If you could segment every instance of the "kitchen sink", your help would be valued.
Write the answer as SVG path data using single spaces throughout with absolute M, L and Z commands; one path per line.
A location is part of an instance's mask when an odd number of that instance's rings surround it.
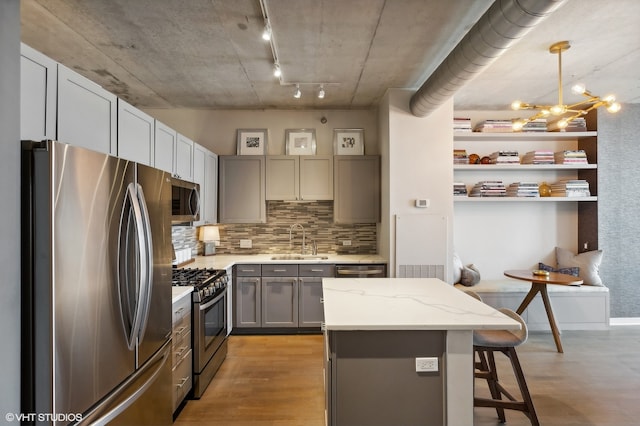
M 329 256 L 315 255 L 297 255 L 289 254 L 287 255 L 279 255 L 273 256 L 272 255 L 271 260 L 327 260 Z

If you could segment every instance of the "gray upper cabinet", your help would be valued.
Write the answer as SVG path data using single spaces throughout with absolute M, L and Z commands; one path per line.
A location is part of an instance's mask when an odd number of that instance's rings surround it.
M 126 102 L 118 98 L 118 157 L 151 166 L 154 166 L 155 132 L 155 122 L 154 118 Z
M 301 200 L 333 200 L 333 156 L 288 156 L 266 156 L 266 200 L 275 200 L 294 201 Z
M 155 135 L 154 158 L 154 167 L 155 167 L 168 172 L 174 175 L 175 169 L 175 162 L 177 139 L 178 135 L 176 131 L 159 121 L 155 119 Z
M 265 179 L 265 156 L 219 156 L 219 223 L 266 223 Z
M 193 181 L 193 166 L 194 142 L 185 136 L 178 133 L 177 136 L 175 160 L 175 170 L 174 175 L 182 180 Z
M 21 60 L 20 64 L 21 82 L 21 117 L 21 130 L 20 135 L 21 139 L 28 140 L 56 139 L 56 108 L 57 86 L 57 65 L 55 61 L 26 45 L 21 43 Z
M 58 64 L 58 72 L 57 139 L 66 143 L 117 156 L 117 97 L 95 83 L 67 68 L 62 65 Z
M 380 156 L 334 156 L 334 223 L 376 223 L 380 221 Z

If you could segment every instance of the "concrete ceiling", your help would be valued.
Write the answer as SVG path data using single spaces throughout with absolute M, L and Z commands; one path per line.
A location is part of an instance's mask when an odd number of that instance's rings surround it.
M 493 2 L 491 0 L 265 0 L 283 75 L 281 82 L 273 76 L 273 60 L 270 46 L 260 38 L 264 27 L 260 0 L 21 0 L 22 41 L 141 108 L 271 109 L 282 108 L 354 109 L 375 107 L 387 88 L 418 88 Z M 532 103 L 555 103 L 557 99 L 557 55 L 548 54 L 548 46 L 559 40 L 569 40 L 573 47 L 562 55 L 564 84 L 569 87 L 576 81 L 584 81 L 591 92 L 602 95 L 614 93 L 622 103 L 640 103 L 640 0 L 566 0 L 565 4 L 525 36 L 454 96 L 456 109 L 504 109 L 516 98 Z M 318 83 L 325 83 L 326 98 L 317 99 Z M 300 83 L 303 96 L 296 100 L 292 95 L 296 83 Z M 567 88 L 564 101 L 573 101 Z

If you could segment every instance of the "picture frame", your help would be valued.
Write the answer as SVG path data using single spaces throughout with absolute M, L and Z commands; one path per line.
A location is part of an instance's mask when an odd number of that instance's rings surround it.
M 359 129 L 355 128 L 353 129 L 334 129 L 334 155 L 364 155 L 364 129 Z
M 237 129 L 237 155 L 267 155 L 268 129 Z
M 285 147 L 286 155 L 316 155 L 316 134 L 315 129 L 285 129 Z

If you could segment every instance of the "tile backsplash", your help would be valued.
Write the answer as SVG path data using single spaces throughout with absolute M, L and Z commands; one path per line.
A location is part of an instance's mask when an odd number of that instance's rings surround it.
M 216 248 L 216 254 L 297 253 L 301 252 L 302 232 L 298 227 L 291 232 L 293 246 L 289 245 L 290 227 L 297 222 L 304 227 L 306 237 L 307 255 L 311 249 L 311 241 L 315 240 L 319 253 L 344 254 L 377 254 L 377 224 L 333 224 L 333 201 L 323 201 L 298 203 L 292 202 L 270 201 L 267 204 L 267 222 L 263 224 L 219 224 L 221 243 Z M 176 249 L 188 247 L 192 247 L 194 253 L 202 254 L 202 245 L 197 239 L 197 228 L 192 226 L 172 226 L 172 240 Z M 251 240 L 252 248 L 240 248 L 240 240 Z M 352 245 L 343 245 L 344 241 L 350 241 Z

